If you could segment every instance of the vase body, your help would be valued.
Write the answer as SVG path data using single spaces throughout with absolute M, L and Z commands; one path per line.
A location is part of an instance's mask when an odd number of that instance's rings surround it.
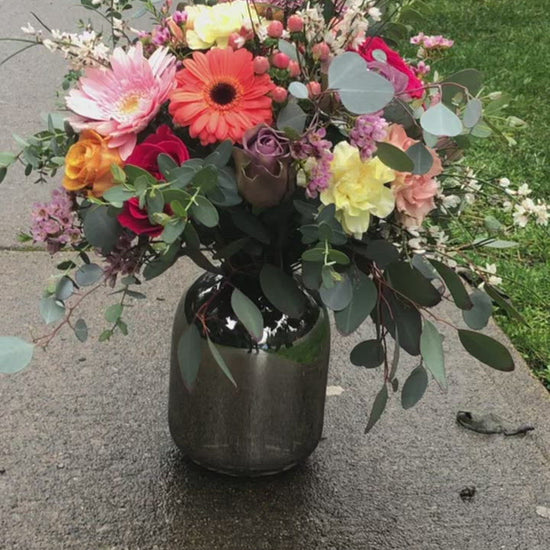
M 291 320 L 272 308 L 260 292 L 247 292 L 262 311 L 265 326 L 264 337 L 258 345 L 251 345 L 251 339 L 234 317 L 230 304 L 231 288 L 220 292 L 223 278 L 206 274 L 196 281 L 179 303 L 173 325 L 169 398 L 169 424 L 172 438 L 189 459 L 209 469 L 232 475 L 252 476 L 273 474 L 290 468 L 306 458 L 314 451 L 322 434 L 330 345 L 330 331 L 327 312 L 321 308 L 308 295 L 306 312 L 303 319 Z M 220 369 L 203 337 L 202 358 L 195 384 L 190 390 L 185 387 L 181 374 L 177 350 L 179 339 L 194 317 L 199 307 L 214 295 L 213 315 L 220 320 L 220 325 L 209 326 L 210 337 L 223 357 L 236 383 L 236 388 Z

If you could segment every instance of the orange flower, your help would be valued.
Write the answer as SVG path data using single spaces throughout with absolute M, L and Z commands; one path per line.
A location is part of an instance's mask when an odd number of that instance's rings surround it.
M 253 55 L 243 48 L 236 51 L 230 48 L 209 50 L 206 54 L 196 51 L 191 58 L 184 61 L 185 68 L 176 74 L 177 88 L 172 92 L 169 110 L 175 122 L 182 126 L 189 126 L 190 137 L 198 137 L 203 145 L 229 139 L 235 142 L 240 142 L 246 130 L 262 123 L 270 123 L 272 119 L 272 100 L 266 95 L 275 87 L 268 74 L 255 76 L 253 66 Z
M 93 130 L 86 130 L 81 133 L 79 141 L 70 148 L 65 159 L 66 163 L 65 174 L 63 185 L 68 191 L 76 191 L 88 188 L 94 196 L 101 197 L 103 193 L 114 185 L 111 165 L 116 164 L 120 166 L 123 164 L 117 149 L 109 148 L 108 141 Z

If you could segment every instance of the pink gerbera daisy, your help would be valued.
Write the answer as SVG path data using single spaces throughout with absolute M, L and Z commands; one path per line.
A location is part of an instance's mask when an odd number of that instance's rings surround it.
M 109 147 L 119 149 L 120 156 L 124 160 L 131 154 L 136 144 L 137 134 L 145 128 L 168 98 L 175 84 L 175 58 L 164 48 L 156 50 L 149 59 L 144 58 L 142 44 L 138 43 L 126 52 L 120 48 L 115 49 L 110 60 L 111 68 L 89 68 L 79 82 L 79 87 L 71 91 L 66 99 L 66 104 L 77 116 L 70 121 L 77 131 L 88 129 L 94 130 L 101 135 L 109 138 Z

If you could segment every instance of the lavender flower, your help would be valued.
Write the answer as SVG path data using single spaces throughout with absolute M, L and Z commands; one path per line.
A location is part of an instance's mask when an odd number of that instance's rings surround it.
M 56 253 L 66 245 L 72 243 L 78 242 L 82 236 L 80 228 L 77 226 L 78 220 L 75 210 L 75 205 L 71 194 L 61 187 L 52 191 L 52 200 L 48 203 L 37 203 L 33 204 L 32 217 L 31 235 L 35 243 L 45 243 L 48 251 L 52 254 Z
M 378 113 L 373 114 L 363 115 L 356 118 L 355 126 L 350 133 L 350 143 L 359 149 L 361 158 L 364 162 L 367 158 L 371 158 L 376 151 L 376 142 L 384 140 L 386 136 L 388 124 L 386 120 Z

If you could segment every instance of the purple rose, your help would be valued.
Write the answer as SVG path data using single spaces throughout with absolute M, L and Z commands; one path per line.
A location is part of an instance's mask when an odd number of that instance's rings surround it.
M 289 142 L 285 135 L 266 125 L 262 124 L 244 132 L 242 148 L 234 148 L 234 158 L 236 163 L 238 188 L 242 196 L 252 205 L 258 207 L 269 207 L 278 204 L 295 189 L 295 173 L 291 165 L 292 161 Z
M 290 157 L 289 141 L 283 133 L 277 131 L 264 123 L 246 131 L 242 139 L 243 148 L 248 154 L 249 158 L 256 164 L 263 165 L 267 170 L 272 171 L 276 166 L 277 162 L 283 162 Z

